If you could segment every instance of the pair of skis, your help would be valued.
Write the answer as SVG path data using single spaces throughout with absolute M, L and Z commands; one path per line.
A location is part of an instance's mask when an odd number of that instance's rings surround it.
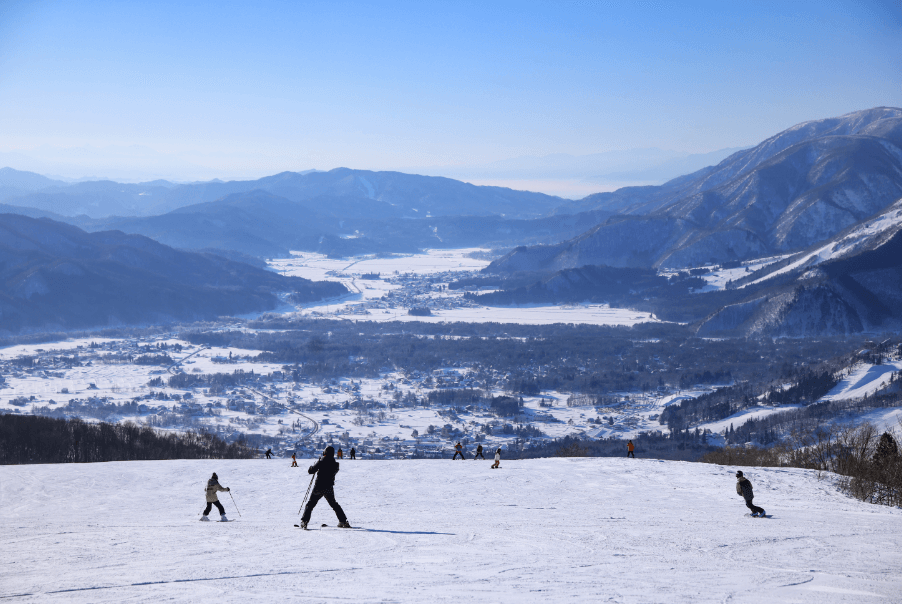
M 320 528 L 327 528 L 330 526 L 327 524 L 323 523 Z M 299 524 L 294 524 L 294 527 L 299 528 L 304 528 Z M 314 529 L 306 528 L 302 530 L 313 530 Z M 337 528 L 339 527 L 334 527 Z M 353 527 L 356 528 L 358 527 Z

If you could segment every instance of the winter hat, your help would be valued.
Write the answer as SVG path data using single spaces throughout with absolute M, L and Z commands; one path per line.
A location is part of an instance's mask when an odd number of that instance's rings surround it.
M 736 473 L 736 477 L 738 478 L 742 478 L 743 476 L 743 472 L 741 471 L 737 471 Z
M 214 479 L 218 479 L 218 477 L 216 473 L 215 472 L 212 474 L 212 478 Z
M 324 457 L 333 457 L 335 452 L 334 448 L 330 445 L 331 446 L 327 446 L 323 453 Z

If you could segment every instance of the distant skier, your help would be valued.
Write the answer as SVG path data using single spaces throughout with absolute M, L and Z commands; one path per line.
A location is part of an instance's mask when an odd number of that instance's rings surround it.
M 500 468 L 501 454 L 501 449 L 500 447 L 496 450 L 494 458 L 494 464 L 490 467 L 493 469 Z
M 298 467 L 298 465 L 296 459 L 296 454 L 293 453 L 291 457 L 292 457 L 292 462 L 291 467 Z
M 211 511 L 213 504 L 217 507 L 221 515 L 221 521 L 228 522 L 224 508 L 218 499 L 217 491 L 227 492 L 231 489 L 222 487 L 218 481 L 218 475 L 214 472 L 208 482 L 205 490 L 206 498 L 206 505 L 202 516 L 201 521 L 209 521 L 208 515 Z
M 343 452 L 341 448 L 339 448 L 336 454 L 337 459 L 343 459 Z
M 461 460 L 465 459 L 462 449 L 462 445 L 459 441 L 455 446 L 456 451 L 452 459 L 452 460 L 456 460 L 457 456 L 460 455 Z
M 265 454 L 267 459 L 271 459 L 272 457 L 272 450 L 270 447 L 266 452 Z
M 752 517 L 765 517 L 766 513 L 764 509 L 753 504 L 753 488 L 751 482 L 744 476 L 742 471 L 737 471 L 736 475 L 737 479 L 736 491 L 738 495 L 742 496 L 745 500 L 747 506 L 752 512 Z
M 474 461 L 478 458 L 482 458 L 484 461 L 485 459 L 483 452 L 483 446 L 480 444 L 477 445 L 476 453 L 474 457 Z
M 635 459 L 634 448 L 635 448 L 633 443 L 632 440 L 628 440 L 627 446 L 628 450 L 627 457 L 631 457 Z
M 335 452 L 333 446 L 327 446 L 321 459 L 315 464 L 308 468 L 308 474 L 317 474 L 314 487 L 303 513 L 300 527 L 306 529 L 314 508 L 320 499 L 324 497 L 332 508 L 339 520 L 338 527 L 343 528 L 351 528 L 341 507 L 336 501 L 334 493 L 334 485 L 335 477 L 339 469 L 339 464 L 334 458 Z
M 350 459 L 352 460 L 356 460 L 356 452 L 355 448 L 352 447 L 350 451 Z

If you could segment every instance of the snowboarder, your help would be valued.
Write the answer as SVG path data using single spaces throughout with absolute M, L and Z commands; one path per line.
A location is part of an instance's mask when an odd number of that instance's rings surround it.
M 738 495 L 742 496 L 745 500 L 747 506 L 752 512 L 752 517 L 765 517 L 766 513 L 764 509 L 753 504 L 753 488 L 751 482 L 744 476 L 742 471 L 737 471 L 736 475 L 737 481 L 736 490 Z
M 336 454 L 337 459 L 343 459 L 343 452 L 341 448 L 339 448 Z
M 267 459 L 271 459 L 272 455 L 272 450 L 270 447 L 266 452 L 265 454 Z
M 352 447 L 350 451 L 350 459 L 352 460 L 356 460 L 356 452 L 355 448 Z
M 320 499 L 324 497 L 335 513 L 339 521 L 338 528 L 351 528 L 341 507 L 336 501 L 334 493 L 334 481 L 340 465 L 334 458 L 335 452 L 333 446 L 327 446 L 321 459 L 316 463 L 308 468 L 308 474 L 317 474 L 313 490 L 303 512 L 300 527 L 306 529 L 314 508 Z
M 628 440 L 627 446 L 628 450 L 627 457 L 631 457 L 635 459 L 634 449 L 634 445 L 632 441 L 633 440 Z
M 455 460 L 459 454 L 462 460 L 465 459 L 464 455 L 462 451 L 462 446 L 460 442 L 458 442 L 455 446 L 456 451 L 452 459 L 453 460 Z
M 298 465 L 296 459 L 296 454 L 293 453 L 292 456 L 292 462 L 291 467 L 298 467 Z
M 481 444 L 477 445 L 476 453 L 474 456 L 474 460 L 481 457 L 484 461 L 485 459 L 483 453 L 483 448 Z
M 490 467 L 493 469 L 500 468 L 501 453 L 501 449 L 500 447 L 496 450 L 494 458 L 494 464 Z
M 225 488 L 220 485 L 217 474 L 214 472 L 208 482 L 205 490 L 206 496 L 206 505 L 202 516 L 201 521 L 209 521 L 208 515 L 211 511 L 213 504 L 217 507 L 221 515 L 221 521 L 228 522 L 224 508 L 218 499 L 217 492 L 223 491 L 226 492 L 230 491 L 230 488 Z

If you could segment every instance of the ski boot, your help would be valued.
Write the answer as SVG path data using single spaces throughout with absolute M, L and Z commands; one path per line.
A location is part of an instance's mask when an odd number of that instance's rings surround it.
M 302 521 L 300 524 L 300 528 L 304 529 L 302 530 L 307 530 L 307 521 Z
M 227 522 L 229 521 L 226 515 L 222 513 L 220 521 L 223 522 Z
M 208 522 L 210 521 L 208 517 L 209 516 L 203 515 L 200 519 L 200 521 L 204 522 Z
M 340 528 L 352 528 L 348 521 L 346 520 L 347 521 L 339 522 L 337 526 Z

